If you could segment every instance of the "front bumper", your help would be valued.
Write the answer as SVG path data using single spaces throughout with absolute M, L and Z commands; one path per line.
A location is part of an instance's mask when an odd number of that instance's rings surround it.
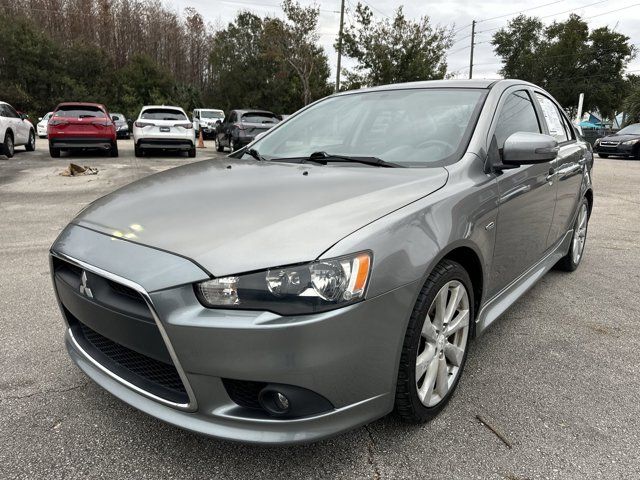
M 38 125 L 37 128 L 37 135 L 41 138 L 46 138 L 47 136 L 47 127 Z
M 602 154 L 618 156 L 628 156 L 633 155 L 634 149 L 639 144 L 629 145 L 624 145 L 623 143 L 614 144 L 604 145 L 600 144 L 594 145 L 593 149 L 595 153 Z
M 274 313 L 208 309 L 201 306 L 194 293 L 191 283 L 208 277 L 187 260 L 124 241 L 113 242 L 110 237 L 78 227 L 65 229 L 66 242 L 56 242 L 52 248 L 54 255 L 69 255 L 72 249 L 86 270 L 93 269 L 87 262 L 100 265 L 96 272 L 109 271 L 130 279 L 137 268 L 153 262 L 159 271 L 178 270 L 182 276 L 180 286 L 167 288 L 162 283 L 166 277 L 139 277 L 140 286 L 157 318 L 185 382 L 191 400 L 186 405 L 170 405 L 136 389 L 109 372 L 80 348 L 69 328 L 66 338 L 67 347 L 74 362 L 97 383 L 125 402 L 168 423 L 210 436 L 253 443 L 280 444 L 316 441 L 369 422 L 392 411 L 398 361 L 410 308 L 418 285 L 412 284 L 345 308 L 313 315 L 282 317 Z M 225 387 L 223 379 L 291 385 L 309 390 L 327 399 L 334 408 L 318 414 L 293 419 L 275 418 L 262 411 L 238 405 Z M 118 258 L 136 259 L 140 266 L 112 263 Z

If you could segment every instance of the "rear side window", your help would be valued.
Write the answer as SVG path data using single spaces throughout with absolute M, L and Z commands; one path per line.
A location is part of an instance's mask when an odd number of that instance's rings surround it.
M 101 118 L 106 116 L 104 112 L 100 108 L 92 106 L 80 106 L 75 105 L 71 106 L 60 106 L 56 112 L 55 111 L 55 116 L 69 118 L 84 118 L 99 117 Z
M 244 123 L 276 123 L 280 120 L 273 114 L 262 112 L 249 112 L 243 114 L 241 120 Z
M 161 120 L 186 120 L 187 118 L 183 112 L 179 110 L 163 108 L 153 108 L 142 111 L 140 118 L 142 119 Z
M 499 150 L 503 148 L 505 140 L 514 133 L 519 132 L 541 133 L 539 122 L 531 99 L 526 91 L 522 90 L 509 94 L 503 105 L 499 115 L 495 131 L 495 136 Z
M 559 143 L 565 142 L 569 139 L 559 111 L 554 102 L 547 97 L 537 92 L 535 93 L 542 110 L 544 118 L 549 130 L 549 134 L 553 136 Z

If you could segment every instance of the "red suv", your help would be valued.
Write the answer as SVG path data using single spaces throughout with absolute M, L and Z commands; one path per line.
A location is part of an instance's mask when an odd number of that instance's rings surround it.
M 76 102 L 66 102 L 58 105 L 54 111 L 48 123 L 47 132 L 51 157 L 58 158 L 62 150 L 89 149 L 97 149 L 109 151 L 112 157 L 118 157 L 118 151 L 115 126 L 105 106 L 100 104 Z

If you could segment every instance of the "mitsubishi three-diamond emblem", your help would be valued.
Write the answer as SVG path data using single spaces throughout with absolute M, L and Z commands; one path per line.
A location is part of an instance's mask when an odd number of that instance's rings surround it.
M 80 293 L 85 296 L 89 298 L 93 298 L 93 294 L 87 283 L 87 278 L 86 271 L 83 270 L 81 277 Z

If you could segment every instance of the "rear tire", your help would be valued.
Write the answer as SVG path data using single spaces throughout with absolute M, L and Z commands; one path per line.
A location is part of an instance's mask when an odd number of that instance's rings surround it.
M 111 147 L 109 151 L 110 157 L 114 157 L 114 158 L 119 156 L 118 147 L 117 142 L 114 142 L 111 146 Z
M 136 145 L 134 147 L 134 153 L 135 157 L 142 157 L 144 156 L 144 152 L 143 149 Z
M 600 154 L 599 152 L 598 156 L 601 158 L 604 158 L 605 159 L 609 157 L 609 155 L 607 154 Z
M 53 147 L 51 143 L 49 143 L 49 152 L 51 157 L 54 158 L 59 158 L 60 156 L 60 149 L 58 148 Z
M 29 137 L 28 142 L 25 146 L 25 150 L 29 152 L 31 152 L 35 150 L 36 146 L 36 139 L 35 134 L 32 129 L 29 134 Z
M 589 206 L 588 201 L 584 196 L 580 205 L 574 226 L 574 230 L 569 251 L 556 265 L 557 269 L 569 272 L 575 271 L 578 267 L 584 255 L 584 248 L 587 237 L 589 214 Z
M 220 143 L 218 138 L 216 135 L 215 141 L 215 145 L 217 152 L 222 152 L 224 151 L 224 147 L 220 145 Z
M 188 157 L 191 158 L 195 158 L 196 156 L 196 149 L 197 148 L 193 147 L 188 150 Z
M 456 388 L 465 364 L 473 327 L 474 311 L 474 300 L 471 280 L 466 270 L 459 263 L 444 259 L 436 266 L 427 279 L 419 294 L 409 321 L 401 354 L 395 400 L 395 409 L 402 420 L 412 423 L 422 423 L 432 419 L 446 406 Z
M 236 149 L 235 147 L 235 143 L 232 137 L 229 142 L 229 146 L 230 152 L 234 152 Z
M 12 158 L 14 155 L 15 148 L 13 136 L 10 132 L 6 132 L 3 145 L 2 146 L 2 150 L 0 153 L 4 154 L 8 158 Z

